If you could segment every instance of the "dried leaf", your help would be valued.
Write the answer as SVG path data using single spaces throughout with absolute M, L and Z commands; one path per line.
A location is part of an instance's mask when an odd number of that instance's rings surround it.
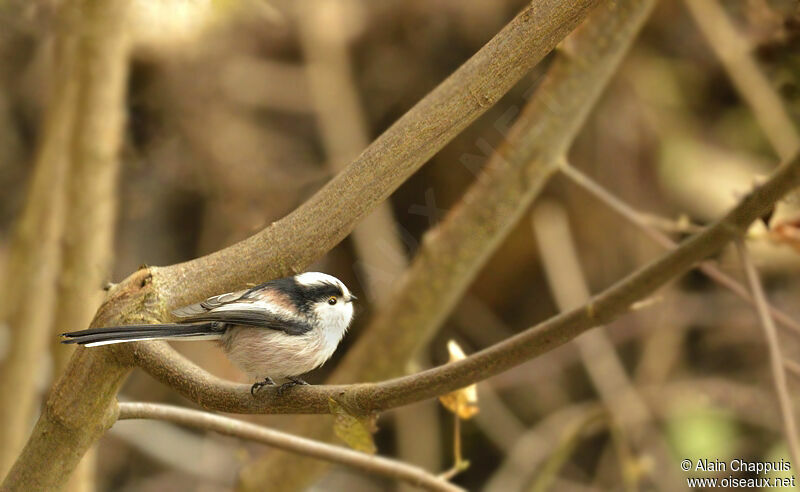
M 352 416 L 341 404 L 331 398 L 329 402 L 330 413 L 334 416 L 334 433 L 351 448 L 363 452 L 370 454 L 375 454 L 377 450 L 373 438 L 373 434 L 377 429 L 375 421 L 375 416 L 361 417 Z
M 800 217 L 794 217 L 793 219 L 781 221 L 772 225 L 768 236 L 774 241 L 780 243 L 788 244 L 796 250 L 800 252 Z
M 479 412 L 477 401 L 477 388 L 475 384 L 454 391 L 439 397 L 440 402 L 450 411 L 462 419 L 470 419 Z M 451 340 L 448 343 L 448 350 L 450 354 L 450 363 L 462 359 L 466 357 L 463 351 L 455 341 Z

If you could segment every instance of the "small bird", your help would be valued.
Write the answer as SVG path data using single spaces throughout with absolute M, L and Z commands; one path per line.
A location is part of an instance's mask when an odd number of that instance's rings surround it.
M 308 383 L 297 377 L 320 366 L 330 358 L 350 325 L 354 312 L 352 303 L 356 298 L 338 278 L 320 272 L 307 272 L 293 276 L 269 281 L 250 289 L 213 296 L 202 302 L 177 309 L 172 313 L 181 320 L 174 323 L 115 326 L 64 333 L 62 343 L 77 343 L 88 347 L 143 340 L 217 340 L 230 360 L 256 382 L 251 388 L 252 395 L 263 386 L 276 384 L 272 378 L 289 380 L 279 387 L 279 394 L 291 386 Z

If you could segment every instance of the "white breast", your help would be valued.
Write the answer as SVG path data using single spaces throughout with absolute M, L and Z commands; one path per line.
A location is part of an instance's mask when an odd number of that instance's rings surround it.
M 338 336 L 328 330 L 323 331 L 316 329 L 302 335 L 289 335 L 281 331 L 261 328 L 237 326 L 228 329 L 222 340 L 222 345 L 230 360 L 254 380 L 261 380 L 268 376 L 277 379 L 302 375 L 322 365 L 331 357 L 344 333 L 344 328 Z

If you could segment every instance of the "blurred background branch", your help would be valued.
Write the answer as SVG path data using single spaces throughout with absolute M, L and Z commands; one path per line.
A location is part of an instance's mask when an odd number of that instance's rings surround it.
M 751 55 L 751 48 L 745 37 L 739 34 L 722 7 L 716 0 L 701 2 L 686 0 L 685 5 L 727 72 L 739 94 L 753 110 L 756 119 L 781 160 L 789 160 L 800 147 L 800 137 L 780 98 L 765 75 Z
M 776 329 L 767 307 L 766 299 L 760 279 L 743 241 L 740 239 L 735 242 L 744 267 L 746 276 L 754 297 L 756 307 L 770 354 L 769 359 L 775 390 L 779 404 L 784 430 L 790 454 L 794 462 L 800 463 L 800 444 L 794 409 L 788 387 L 783 357 Z
M 574 340 L 593 385 L 608 412 L 611 427 L 616 427 L 618 440 L 626 447 L 630 447 L 636 456 L 648 454 L 661 463 L 669 463 L 668 448 L 663 435 L 651 426 L 653 419 L 651 411 L 636 390 L 604 327 L 600 325 L 578 337 Z M 574 241 L 564 209 L 554 203 L 546 201 L 535 205 L 532 224 L 549 284 L 559 308 L 564 312 L 589 302 L 591 297 L 577 257 Z M 680 477 L 668 470 L 655 480 L 656 486 L 666 490 L 674 490 L 682 487 Z M 623 473 L 621 479 L 630 488 L 638 488 L 640 478 Z M 631 466 L 621 455 L 616 458 L 624 469 Z
M 11 266 L 21 270 L 8 272 L 5 299 L 11 312 L 8 317 L 12 332 L 12 343 L 0 374 L 0 414 L 7 426 L 1 443 L 0 474 L 4 475 L 19 452 L 30 429 L 30 420 L 39 388 L 35 361 L 46 357 L 51 327 L 63 331 L 87 325 L 100 301 L 102 281 L 107 278 L 111 259 L 111 240 L 114 228 L 117 158 L 122 131 L 127 70 L 125 15 L 127 2 L 114 0 L 98 2 L 67 2 L 59 10 L 54 44 L 51 91 L 45 116 L 44 131 L 38 146 L 34 178 L 27 199 L 26 210 L 16 232 L 16 256 L 10 259 Z M 53 351 L 53 374 L 58 375 L 65 366 L 66 353 Z M 87 472 L 76 483 L 91 480 L 91 474 Z

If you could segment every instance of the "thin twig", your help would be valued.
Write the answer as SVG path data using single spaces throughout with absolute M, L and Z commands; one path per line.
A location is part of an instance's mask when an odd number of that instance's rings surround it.
M 452 467 L 444 472 L 438 475 L 441 479 L 450 480 L 468 467 L 469 462 L 464 461 L 462 456 L 461 429 L 461 419 L 458 414 L 454 412 L 452 415 L 453 419 L 453 446 L 454 462 Z
M 699 232 L 704 228 L 701 225 L 695 224 L 689 221 L 688 217 L 682 216 L 677 220 L 673 220 L 656 215 L 642 212 L 637 213 L 652 227 L 666 233 L 684 233 L 693 234 Z
M 594 196 L 631 223 L 636 226 L 657 243 L 667 249 L 674 249 L 679 246 L 665 234 L 651 226 L 648 222 L 638 211 L 615 196 L 589 177 L 568 163 L 564 163 L 560 169 L 563 174 L 576 184 Z M 711 261 L 706 261 L 699 264 L 697 268 L 708 277 L 722 286 L 730 290 L 750 304 L 754 304 L 754 300 L 750 292 L 736 280 L 723 272 Z M 768 304 L 769 311 L 773 318 L 782 326 L 800 335 L 800 324 L 784 312 Z
M 288 451 L 356 468 L 363 471 L 403 481 L 429 490 L 454 492 L 462 489 L 416 466 L 383 457 L 371 455 L 289 434 L 231 418 L 176 406 L 152 403 L 128 402 L 119 402 L 119 419 L 150 419 L 161 420 L 258 442 Z
M 794 415 L 794 411 L 787 383 L 780 343 L 776 329 L 768 310 L 766 298 L 761 281 L 744 243 L 741 239 L 736 239 L 736 246 L 743 265 L 748 282 L 753 293 L 756 307 L 769 349 L 771 371 L 779 403 L 785 433 L 791 457 L 793 463 L 800 463 L 800 440 L 798 440 L 797 427 Z

